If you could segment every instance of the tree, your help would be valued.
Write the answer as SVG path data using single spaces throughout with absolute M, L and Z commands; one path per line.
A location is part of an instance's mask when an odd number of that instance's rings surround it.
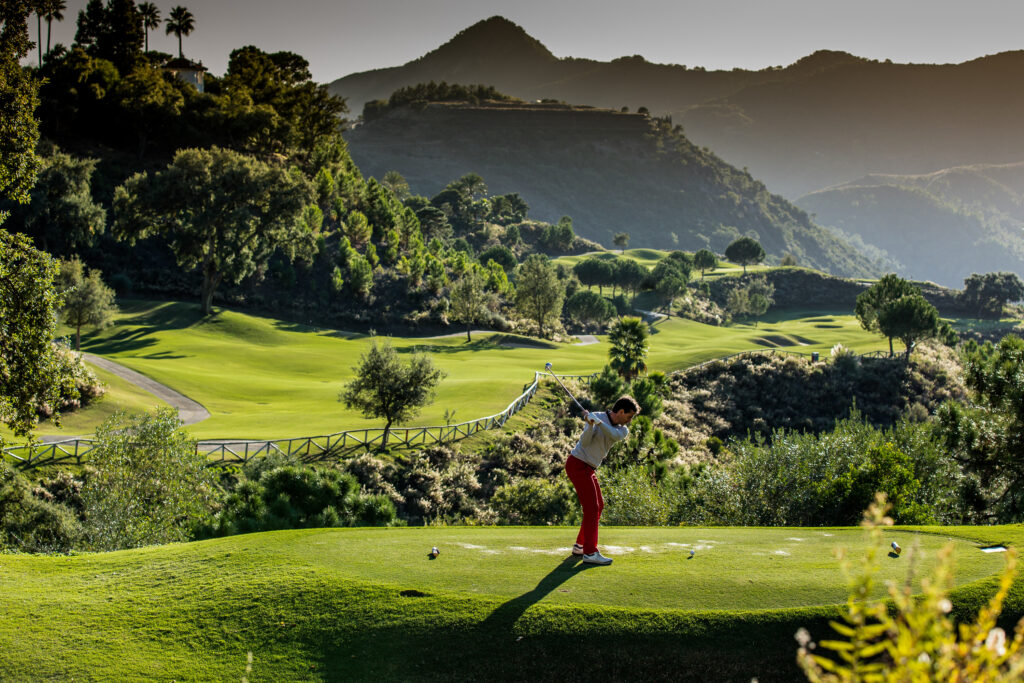
M 79 248 L 92 246 L 97 236 L 104 232 L 106 224 L 106 211 L 92 199 L 91 180 L 98 161 L 91 159 L 79 159 L 60 151 L 42 158 L 37 182 L 29 194 L 30 202 L 13 208 L 10 224 L 13 229 L 30 235 L 38 246 L 46 251 L 60 255 L 73 253 Z
M 267 264 L 275 250 L 281 250 L 290 260 L 299 255 L 310 259 L 315 245 L 312 235 L 299 219 L 305 206 L 313 201 L 312 186 L 301 174 L 230 150 L 212 148 L 180 150 L 167 168 L 152 175 L 138 173 L 116 189 L 114 198 L 115 232 L 119 238 L 133 241 L 152 235 L 162 235 L 168 242 L 180 265 L 189 268 L 200 268 L 203 276 L 201 301 L 203 313 L 211 314 L 213 294 L 223 278 L 236 284 Z
M 982 275 L 974 273 L 964 280 L 965 287 L 959 297 L 965 302 L 976 307 L 978 317 L 1000 318 L 1005 303 L 1021 300 L 1024 296 L 1024 284 L 1016 274 L 1009 272 L 993 272 Z
M 937 309 L 919 294 L 905 295 L 890 303 L 879 311 L 877 320 L 879 329 L 886 337 L 900 339 L 906 346 L 905 358 L 909 360 L 910 353 L 917 341 L 938 335 L 940 322 Z
M 758 241 L 748 237 L 742 237 L 729 244 L 725 251 L 725 255 L 729 260 L 742 265 L 744 276 L 746 273 L 746 266 L 759 263 L 764 260 L 766 254 L 763 248 Z
M 581 289 L 568 298 L 565 303 L 564 309 L 567 316 L 581 322 L 605 322 L 614 316 L 616 311 L 614 305 L 598 293 L 588 289 Z
M 471 341 L 471 325 L 482 323 L 489 318 L 491 309 L 495 306 L 495 295 L 484 288 L 485 283 L 482 275 L 476 267 L 471 267 L 462 278 L 452 285 L 450 295 L 452 316 L 454 320 L 466 323 L 467 342 Z
M 685 288 L 689 278 L 693 263 L 690 256 L 680 251 L 675 251 L 659 261 L 645 279 L 644 286 L 655 291 L 667 309 L 671 309 L 672 302 Z
M 183 6 L 177 6 L 171 9 L 170 15 L 166 21 L 165 35 L 173 34 L 177 36 L 179 44 L 179 58 L 183 58 L 182 45 L 182 36 L 191 34 L 195 26 L 195 18 L 189 10 Z
M 499 264 L 505 271 L 511 271 L 517 264 L 517 260 L 514 253 L 507 246 L 498 244 L 486 249 L 479 255 L 479 260 L 480 264 L 486 266 L 489 261 L 493 261 Z
M 143 2 L 138 4 L 138 11 L 145 34 L 145 51 L 149 53 L 148 40 L 148 35 L 149 31 L 159 28 L 161 21 L 160 11 L 153 2 Z
M 63 12 L 67 7 L 65 0 L 43 0 L 40 9 L 47 23 L 47 39 L 46 54 L 49 55 L 51 48 L 51 39 L 52 23 L 54 20 L 58 21 L 63 21 L 64 17 Z
M 27 54 L 31 44 L 28 37 L 27 18 L 35 5 L 27 0 L 8 0 L 0 4 L 0 199 L 22 204 L 29 200 L 29 193 L 35 182 L 39 164 L 35 152 L 39 138 L 38 122 L 33 114 L 39 103 L 37 81 L 20 65 L 19 60 Z M 4 223 L 8 214 L 0 209 L 0 224 Z
M 172 125 L 179 115 L 184 105 L 184 97 L 178 89 L 164 78 L 161 72 L 146 65 L 141 65 L 121 80 L 116 87 L 115 93 L 122 109 L 128 114 L 128 118 L 135 130 L 138 142 L 138 156 L 140 160 L 144 157 L 148 140 L 154 128 L 159 129 Z
M 518 277 L 516 281 L 516 307 L 522 314 L 536 322 L 538 326 L 538 336 L 543 337 L 545 322 L 560 315 L 564 297 L 564 289 L 557 276 L 556 270 L 545 255 L 532 253 L 518 268 Z
M 76 256 L 73 260 L 61 262 L 58 282 L 64 294 L 64 304 L 61 311 L 64 322 L 76 328 L 75 343 L 75 350 L 80 352 L 80 333 L 83 325 L 92 325 L 102 327 L 109 325 L 112 316 L 118 311 L 114 304 L 115 292 L 102 281 L 100 270 L 90 269 L 86 277 L 82 263 Z
M 582 284 L 588 286 L 599 286 L 599 293 L 603 293 L 603 285 L 611 284 L 613 275 L 613 267 L 612 262 L 592 256 L 580 261 L 573 266 L 573 272 Z
M 728 295 L 726 309 L 735 318 L 749 316 L 755 317 L 755 327 L 757 323 L 756 318 L 764 314 L 770 307 L 773 302 L 774 287 L 764 276 L 752 278 L 746 285 L 739 284 L 731 289 Z
M 861 324 L 862 328 L 868 331 L 881 331 L 878 322 L 879 313 L 892 303 L 904 296 L 920 294 L 920 290 L 908 281 L 890 273 L 884 276 L 874 285 L 859 295 L 856 300 L 855 314 Z M 894 355 L 892 340 L 893 336 L 885 335 L 889 337 L 890 357 Z
M 629 233 L 625 232 L 614 233 L 613 239 L 613 243 L 621 249 L 619 250 L 624 250 L 628 246 L 630 238 Z
M 59 406 L 61 394 L 77 396 L 72 378 L 63 372 L 52 342 L 56 335 L 57 313 L 63 302 L 53 283 L 59 267 L 49 255 L 34 248 L 26 236 L 9 233 L 0 228 L 0 328 L 3 332 L 0 336 L 0 420 L 14 431 L 17 437 L 27 436 L 38 421 L 36 406 L 43 402 L 53 407 Z
M 184 431 L 174 408 L 163 408 L 152 414 L 129 416 L 122 412 L 114 415 L 96 429 L 96 446 L 89 454 L 91 470 L 82 488 L 85 517 L 84 530 L 90 549 L 105 551 L 189 540 L 193 524 L 205 517 L 214 488 L 214 476 L 208 467 L 205 454 L 197 452 L 195 440 Z
M 705 272 L 716 269 L 718 265 L 718 261 L 716 255 L 711 251 L 707 249 L 701 249 L 694 254 L 694 266 L 699 269 L 701 273 L 701 279 L 703 279 Z
M 361 356 L 359 365 L 354 367 L 355 375 L 338 397 L 348 408 L 358 410 L 368 417 L 383 417 L 386 422 L 381 448 L 386 448 L 390 429 L 393 423 L 400 424 L 416 416 L 420 408 L 432 400 L 436 386 L 447 373 L 435 367 L 429 357 L 423 354 L 414 354 L 407 364 L 400 361 L 397 351 L 386 341 L 380 347 L 374 339 L 369 350 Z
M 1006 335 L 995 348 L 989 344 L 969 354 L 965 362 L 964 380 L 972 395 L 970 403 L 946 402 L 937 413 L 940 433 L 956 457 L 971 472 L 980 477 L 981 488 L 988 498 L 989 514 L 997 522 L 1024 522 L 1024 340 L 1015 335 Z
M 618 258 L 613 262 L 614 268 L 612 279 L 612 284 L 621 287 L 624 291 L 628 290 L 635 296 L 646 279 L 649 275 L 648 269 L 638 262 L 630 258 Z
M 333 149 L 346 158 L 345 144 L 339 134 L 344 121 L 341 115 L 347 111 L 344 99 L 331 95 L 326 85 L 313 82 L 307 61 L 300 55 L 290 52 L 267 53 L 253 46 L 245 46 L 230 52 L 227 72 L 221 84 L 224 91 L 250 103 L 258 111 L 271 114 L 265 119 L 258 119 L 250 134 L 251 139 L 248 143 L 253 150 L 268 153 L 285 153 L 291 150 L 300 150 L 308 154 L 310 150 Z M 379 185 L 375 179 L 372 184 Z
M 648 347 L 649 333 L 647 325 L 638 317 L 623 317 L 613 325 L 609 335 L 609 365 L 614 369 L 628 382 L 641 373 L 646 371 L 646 358 Z

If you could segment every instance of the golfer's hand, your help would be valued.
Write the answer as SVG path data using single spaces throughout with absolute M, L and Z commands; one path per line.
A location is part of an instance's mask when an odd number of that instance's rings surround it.
M 588 412 L 584 414 L 584 420 L 590 425 L 594 425 L 597 423 L 597 419 L 593 415 L 592 413 Z

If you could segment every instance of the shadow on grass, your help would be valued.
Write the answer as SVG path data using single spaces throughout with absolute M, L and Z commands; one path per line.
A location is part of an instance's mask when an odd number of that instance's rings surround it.
M 199 305 L 173 302 L 160 303 L 155 305 L 149 302 L 129 301 L 119 306 L 124 313 L 134 314 L 119 321 L 119 326 L 125 326 L 121 331 L 107 337 L 97 330 L 82 335 L 82 349 L 100 355 L 105 355 L 128 351 L 135 351 L 149 347 L 157 343 L 149 336 L 155 332 L 176 329 L 184 329 L 203 321 L 216 319 L 218 312 L 208 316 L 204 316 Z
M 569 556 L 563 560 L 550 572 L 540 580 L 536 587 L 525 593 L 504 603 L 498 607 L 481 623 L 480 627 L 486 631 L 502 634 L 511 634 L 514 625 L 525 612 L 530 608 L 570 579 L 580 573 L 597 567 L 597 565 L 583 564 L 579 556 Z

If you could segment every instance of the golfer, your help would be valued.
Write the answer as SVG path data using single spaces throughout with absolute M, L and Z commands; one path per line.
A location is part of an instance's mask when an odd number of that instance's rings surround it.
M 598 524 L 604 505 L 601 488 L 596 476 L 596 470 L 602 463 L 612 446 L 628 436 L 628 425 L 640 409 L 636 401 L 630 396 L 624 396 L 618 399 L 610 411 L 588 412 L 583 415 L 587 425 L 567 460 L 565 467 L 568 476 L 574 487 L 583 510 L 583 517 L 580 530 L 572 550 L 573 555 L 581 555 L 584 563 L 603 565 L 611 565 L 612 559 L 603 556 L 597 549 L 598 537 Z

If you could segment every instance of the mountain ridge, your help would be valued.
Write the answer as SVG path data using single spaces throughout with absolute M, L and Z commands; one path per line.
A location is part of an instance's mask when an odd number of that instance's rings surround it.
M 433 196 L 452 180 L 472 171 L 483 177 L 493 195 L 517 191 L 531 207 L 530 215 L 552 223 L 569 214 L 579 235 L 608 245 L 616 232 L 630 232 L 634 245 L 691 250 L 708 247 L 721 252 L 729 242 L 745 233 L 757 237 L 776 261 L 785 253 L 793 253 L 802 263 L 843 275 L 877 274 L 873 264 L 852 246 L 811 222 L 804 211 L 770 192 L 758 180 L 693 144 L 666 120 L 606 109 L 505 102 L 491 106 L 462 103 L 437 103 L 393 109 L 345 133 L 350 153 L 365 174 L 380 177 L 392 169 L 402 174 L 416 193 Z

